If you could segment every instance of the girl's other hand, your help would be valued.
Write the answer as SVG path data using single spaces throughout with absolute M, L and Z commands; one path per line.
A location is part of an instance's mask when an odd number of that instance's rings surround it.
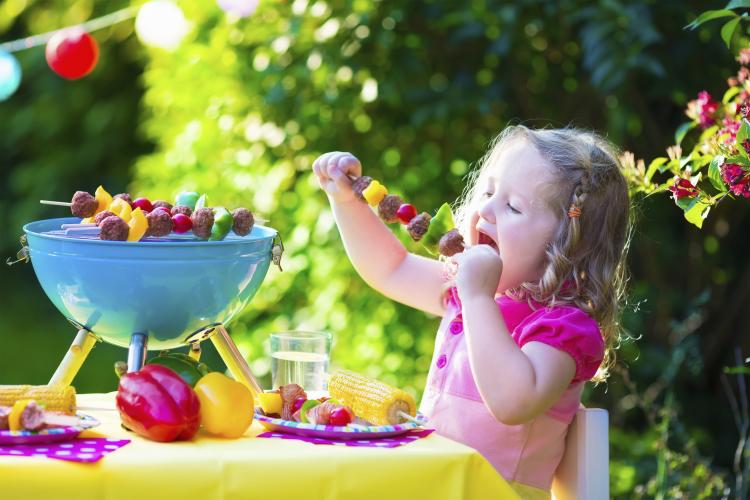
M 496 294 L 503 268 L 503 262 L 499 254 L 489 245 L 480 244 L 468 248 L 462 252 L 454 255 L 451 259 L 457 264 L 457 270 L 455 281 L 459 297 L 462 301 L 479 296 L 488 296 L 493 298 Z
M 349 176 L 357 177 L 361 176 L 362 169 L 361 164 L 357 158 L 348 152 L 341 152 L 335 151 L 322 154 L 313 164 L 313 171 L 321 187 L 326 193 L 331 201 L 341 203 L 355 200 L 356 196 L 352 189 L 352 182 Z

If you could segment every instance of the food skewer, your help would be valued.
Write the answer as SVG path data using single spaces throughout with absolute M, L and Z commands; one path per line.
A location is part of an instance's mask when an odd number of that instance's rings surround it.
M 240 207 L 230 212 L 224 207 L 206 207 L 206 196 L 193 192 L 183 192 L 178 195 L 174 205 L 164 200 L 151 201 L 146 198 L 138 198 L 133 201 L 128 193 L 122 193 L 112 196 L 100 185 L 94 196 L 84 191 L 77 191 L 73 196 L 71 203 L 40 199 L 40 203 L 62 206 L 69 206 L 73 215 L 83 219 L 77 224 L 63 224 L 60 232 L 53 233 L 71 237 L 98 237 L 103 240 L 128 241 L 138 241 L 144 238 L 152 240 L 177 234 L 168 239 L 193 239 L 193 236 L 183 235 L 192 229 L 192 234 L 201 239 L 223 240 L 231 230 L 239 237 L 247 235 L 256 223 L 264 224 L 269 221 L 264 218 L 255 218 L 250 210 Z
M 37 431 L 49 426 L 56 427 L 79 426 L 81 422 L 81 417 L 67 414 L 57 411 L 50 411 L 46 410 L 35 399 L 20 399 L 14 402 L 12 406 L 0 406 L 0 430 L 20 431 L 24 430 Z
M 356 177 L 351 175 L 346 175 L 352 182 L 352 189 L 358 198 L 374 208 L 382 220 L 387 223 L 399 222 L 406 226 L 407 231 L 414 241 L 420 241 L 429 254 L 450 257 L 469 248 L 459 231 L 455 228 L 455 224 L 450 206 L 445 202 L 433 217 L 427 212 L 418 213 L 414 206 L 403 202 L 400 196 L 388 193 L 387 188 L 379 182 L 367 176 Z

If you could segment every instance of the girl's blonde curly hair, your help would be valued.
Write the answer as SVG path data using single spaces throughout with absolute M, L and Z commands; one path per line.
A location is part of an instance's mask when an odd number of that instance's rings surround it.
M 570 304 L 579 307 L 597 321 L 606 344 L 605 358 L 594 380 L 603 381 L 614 361 L 614 351 L 623 332 L 619 319 L 627 281 L 626 258 L 632 227 L 632 217 L 626 180 L 622 174 L 617 149 L 607 140 L 592 132 L 574 128 L 550 129 L 530 129 L 520 124 L 506 128 L 500 133 L 469 178 L 466 189 L 457 202 L 457 224 L 465 236 L 469 233 L 473 210 L 483 193 L 483 188 L 478 181 L 484 172 L 496 163 L 503 150 L 513 140 L 527 140 L 554 169 L 555 182 L 551 185 L 545 201 L 559 216 L 559 226 L 546 250 L 546 267 L 539 282 L 526 282 L 505 293 L 519 300 L 527 300 L 532 307 L 534 301 L 549 305 Z

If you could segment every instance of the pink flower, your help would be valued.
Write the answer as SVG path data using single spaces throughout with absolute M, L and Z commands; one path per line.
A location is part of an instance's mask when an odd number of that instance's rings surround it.
M 692 198 L 698 195 L 699 191 L 695 185 L 688 179 L 682 178 L 677 178 L 672 186 L 669 187 L 669 189 L 673 194 L 674 200 L 679 200 L 683 198 Z
M 732 193 L 737 196 L 742 196 L 746 198 L 750 197 L 750 186 L 748 180 L 749 174 L 742 169 L 741 165 L 729 163 L 721 166 L 720 170 L 722 179 L 729 188 Z
M 735 141 L 737 133 L 741 125 L 741 121 L 737 120 L 727 117 L 722 122 L 723 127 L 719 132 L 718 136 L 726 135 L 725 144 L 733 144 Z
M 703 91 L 698 94 L 698 99 L 688 102 L 686 113 L 691 119 L 699 121 L 701 128 L 705 129 L 714 124 L 716 120 L 715 116 L 719 107 L 719 103 L 713 100 L 710 94 L 706 91 Z
M 749 64 L 750 62 L 750 49 L 746 48 L 744 48 L 739 51 L 739 55 L 736 59 L 740 64 L 745 65 Z

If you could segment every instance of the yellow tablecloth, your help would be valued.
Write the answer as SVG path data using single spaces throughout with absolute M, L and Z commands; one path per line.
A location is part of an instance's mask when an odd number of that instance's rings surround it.
M 477 451 L 435 434 L 408 444 L 392 449 L 319 445 L 293 440 L 254 438 L 265 429 L 256 420 L 244 438 L 234 440 L 215 439 L 201 433 L 191 442 L 157 443 L 143 439 L 122 429 L 114 404 L 114 393 L 78 395 L 78 406 L 98 408 L 84 412 L 97 418 L 102 424 L 86 434 L 131 439 L 130 443 L 93 464 L 82 464 L 46 458 L 0 456 L 0 498 L 5 500 L 26 499 L 101 499 L 148 500 L 236 499 L 299 500 L 330 499 L 353 500 L 382 499 L 437 500 L 518 498 L 507 483 Z

